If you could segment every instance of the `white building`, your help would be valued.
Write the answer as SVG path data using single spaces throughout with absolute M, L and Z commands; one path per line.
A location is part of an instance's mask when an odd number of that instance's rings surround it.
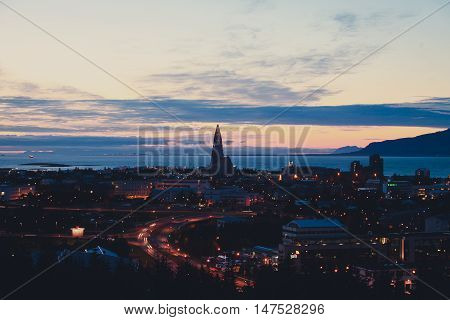
M 298 243 L 306 239 L 318 239 L 334 237 L 342 237 L 346 235 L 342 229 L 344 226 L 338 220 L 334 219 L 296 219 L 283 226 L 283 244 L 289 245 Z

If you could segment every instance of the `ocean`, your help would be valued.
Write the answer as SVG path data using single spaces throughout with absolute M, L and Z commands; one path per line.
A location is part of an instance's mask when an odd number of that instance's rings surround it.
M 81 168 L 91 168 L 95 169 L 123 167 L 150 166 L 165 166 L 190 167 L 208 166 L 210 161 L 210 155 L 160 155 L 156 156 L 146 155 L 137 156 L 132 154 L 91 154 L 87 152 L 78 153 L 58 151 L 59 152 L 34 152 L 32 156 L 28 153 L 4 153 L 0 155 L 0 168 L 14 168 L 31 170 L 38 169 L 49 170 Z M 308 156 L 290 155 L 269 156 L 265 155 L 249 155 L 245 156 L 229 156 L 238 168 L 246 168 L 276 170 L 286 166 L 290 160 L 299 165 L 305 165 L 332 168 L 348 171 L 352 161 L 357 160 L 364 165 L 368 165 L 368 156 L 358 156 L 312 155 Z M 416 168 L 429 168 L 432 177 L 448 177 L 450 173 L 450 157 L 384 157 L 385 175 L 390 176 L 394 174 L 403 175 L 414 175 Z

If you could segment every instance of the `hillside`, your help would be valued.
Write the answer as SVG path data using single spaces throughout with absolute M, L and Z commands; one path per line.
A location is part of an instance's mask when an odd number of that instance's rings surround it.
M 366 147 L 361 150 L 355 152 L 347 153 L 349 155 L 368 155 L 376 153 L 385 156 L 450 156 L 450 129 L 442 131 L 410 138 L 405 138 L 371 143 Z
M 341 154 L 345 153 L 346 154 L 359 151 L 363 149 L 356 146 L 344 146 L 346 147 L 337 148 L 339 149 L 334 150 L 332 154 Z

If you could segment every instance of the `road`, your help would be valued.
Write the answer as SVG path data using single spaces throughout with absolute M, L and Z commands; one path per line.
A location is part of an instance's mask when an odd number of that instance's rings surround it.
M 198 269 L 202 269 L 212 275 L 224 279 L 223 271 L 209 267 L 200 260 L 185 253 L 180 251 L 180 249 L 171 247 L 168 240 L 170 234 L 176 230 L 188 224 L 223 217 L 223 212 L 200 212 L 196 213 L 192 210 L 169 210 L 160 209 L 154 210 L 147 210 L 139 211 L 152 214 L 168 214 L 164 217 L 155 219 L 144 226 L 129 231 L 125 233 L 115 234 L 108 233 L 104 236 L 115 238 L 125 238 L 130 245 L 134 245 L 142 248 L 147 255 L 156 260 L 164 258 L 171 269 L 175 271 L 186 262 Z M 131 209 L 90 208 L 82 208 L 46 207 L 45 210 L 67 212 L 78 212 L 82 211 L 95 212 L 106 212 L 129 213 Z M 56 238 L 73 238 L 68 234 L 33 234 L 0 232 L 0 237 L 19 237 Z M 238 276 L 235 279 L 236 288 L 241 289 L 246 286 L 254 286 L 253 280 Z M 91 239 L 97 236 L 93 234 L 85 234 L 81 239 Z M 242 214 L 242 212 L 227 212 L 227 215 Z
M 172 247 L 168 241 L 170 234 L 177 229 L 189 224 L 207 220 L 221 218 L 222 214 L 212 214 L 208 215 L 192 215 L 179 217 L 166 217 L 155 220 L 139 230 L 135 235 L 131 234 L 124 235 L 129 239 L 129 244 L 140 246 L 151 258 L 158 259 L 164 258 L 171 269 L 175 271 L 183 264 L 187 262 L 192 266 L 198 269 L 202 269 L 212 275 L 221 279 L 225 278 L 223 272 L 215 268 L 209 267 L 200 260 L 183 252 L 178 248 Z M 246 286 L 254 286 L 253 280 L 238 276 L 235 279 L 235 286 L 240 290 Z

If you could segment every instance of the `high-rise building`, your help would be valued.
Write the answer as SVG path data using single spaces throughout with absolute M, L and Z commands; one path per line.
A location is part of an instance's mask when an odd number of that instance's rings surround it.
M 426 168 L 420 168 L 415 171 L 415 177 L 419 179 L 420 178 L 426 178 L 424 179 L 430 178 L 430 170 Z
M 380 156 L 379 154 L 374 154 L 370 156 L 369 161 L 369 168 L 371 172 L 370 173 L 376 177 L 380 178 L 384 176 L 384 161 Z
M 224 176 L 233 174 L 233 166 L 230 158 L 224 155 L 223 148 L 222 138 L 219 126 L 218 124 L 214 135 L 212 151 L 211 158 L 211 167 L 210 165 L 212 175 L 217 176 Z
M 361 173 L 363 168 L 360 162 L 361 161 L 354 161 L 352 162 L 351 163 L 350 168 L 350 172 L 353 173 Z

